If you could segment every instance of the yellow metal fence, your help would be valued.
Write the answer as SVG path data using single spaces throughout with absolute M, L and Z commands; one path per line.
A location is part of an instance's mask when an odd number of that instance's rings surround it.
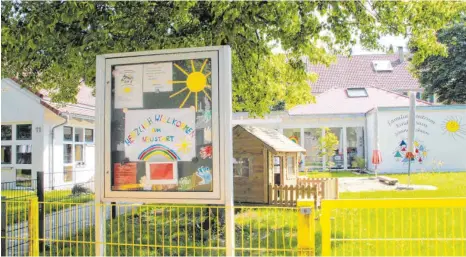
M 443 199 L 388 199 L 366 200 L 326 200 L 322 201 L 320 221 L 322 237 L 322 256 L 333 256 L 466 256 L 466 215 L 466 198 L 447 198 Z
M 13 215 L 22 212 L 28 213 L 22 219 L 9 219 L 5 227 L 12 227 L 19 223 L 27 224 L 28 229 L 14 235 L 10 233 L 2 234 L 2 238 L 10 249 L 9 256 L 22 256 L 28 254 L 32 256 L 94 256 L 96 247 L 105 246 L 105 256 L 222 256 L 226 255 L 225 240 L 225 206 L 212 206 L 133 204 L 96 204 L 92 202 L 83 204 L 69 203 L 53 203 L 49 202 L 39 203 L 34 198 L 28 202 L 6 201 L 2 214 Z M 293 256 L 302 255 L 311 256 L 314 252 L 314 246 L 309 239 L 313 234 L 314 211 L 299 213 L 299 207 L 239 206 L 234 208 L 235 216 L 235 255 L 240 256 Z M 103 215 L 106 219 L 105 242 L 95 241 L 95 220 L 96 208 L 103 210 Z M 39 236 L 38 212 L 40 207 L 48 210 L 43 222 L 44 237 Z M 19 252 L 16 245 L 19 241 L 27 251 Z M 299 205 L 312 207 L 314 202 L 303 202 Z M 307 237 L 306 242 L 298 242 L 298 232 L 301 239 Z
M 243 256 L 383 256 L 466 256 L 466 198 L 445 198 L 443 199 L 394 199 L 360 200 L 323 200 L 320 211 L 313 210 L 313 201 L 300 201 L 296 207 L 256 206 L 235 206 L 235 255 Z M 4 254 L 10 256 L 94 256 L 97 247 L 105 246 L 105 256 L 222 256 L 226 254 L 225 241 L 225 207 L 219 206 L 116 204 L 105 204 L 97 205 L 93 202 L 81 204 L 71 203 L 39 203 L 34 198 L 28 201 L 2 201 L 2 235 L 2 249 L 8 249 Z M 106 222 L 104 242 L 96 241 L 94 224 L 96 208 L 102 209 Z M 47 210 L 43 222 L 37 220 L 39 209 Z M 42 224 L 43 236 L 38 235 L 40 224 Z M 313 223 L 316 217 L 320 219 L 320 223 Z

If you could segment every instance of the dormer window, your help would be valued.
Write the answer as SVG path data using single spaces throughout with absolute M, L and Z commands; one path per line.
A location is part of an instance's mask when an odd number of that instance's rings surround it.
M 365 88 L 350 88 L 346 89 L 347 96 L 350 98 L 367 97 L 368 97 L 368 94 Z
M 391 63 L 391 61 L 387 60 L 378 60 L 376 61 L 372 61 L 372 64 L 375 71 L 393 71 L 393 67 Z

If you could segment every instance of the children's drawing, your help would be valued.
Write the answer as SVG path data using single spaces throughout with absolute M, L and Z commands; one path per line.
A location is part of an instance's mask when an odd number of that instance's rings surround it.
M 212 157 L 212 146 L 210 145 L 202 147 L 201 147 L 200 151 L 200 155 L 202 159 L 207 159 L 207 158 L 211 159 Z
M 125 155 L 131 161 L 185 161 L 191 161 L 194 156 L 196 156 L 195 148 L 190 146 L 195 145 L 195 109 L 185 108 L 177 109 L 157 109 L 135 110 L 129 110 L 126 115 L 125 124 L 125 132 L 124 145 Z
M 199 115 L 197 116 L 196 123 L 196 127 L 199 128 L 204 128 L 209 126 L 212 118 L 212 112 L 210 106 L 209 99 L 208 101 L 207 97 L 204 97 L 204 101 L 205 107 L 203 110 L 202 107 L 199 108 L 197 113 L 201 115 Z
M 115 96 L 114 101 L 116 109 L 125 108 L 139 108 L 143 107 L 142 74 L 142 65 L 127 65 L 123 66 L 117 66 L 112 73 L 114 76 L 115 85 L 114 86 Z
M 413 150 L 414 148 L 413 154 L 412 152 L 414 158 L 410 161 L 414 162 L 417 162 L 421 164 L 424 162 L 427 157 L 428 153 L 427 149 L 426 148 L 423 143 L 417 140 L 413 142 Z M 406 140 L 401 140 L 395 150 L 393 154 L 394 157 L 396 161 L 403 163 L 407 163 L 409 162 L 409 158 L 407 158 L 407 145 Z
M 455 139 L 461 138 L 462 139 L 466 139 L 466 125 L 462 123 L 462 119 L 459 117 L 449 117 L 449 118 L 445 120 L 442 124 L 443 134 L 447 134 Z
M 177 143 L 178 151 L 179 151 L 183 153 L 188 153 L 191 147 L 191 143 L 190 143 L 189 139 L 187 140 L 186 138 L 184 139 L 178 144 Z
M 175 162 L 146 162 L 146 184 L 152 185 L 171 184 L 177 184 L 178 180 L 177 163 Z
M 209 127 L 205 128 L 204 129 L 204 142 L 205 144 L 209 144 L 212 143 L 212 135 L 211 128 Z
M 207 82 L 208 77 L 211 75 L 211 72 L 204 74 L 203 71 L 209 59 L 205 59 L 199 71 L 197 71 L 194 64 L 194 60 L 191 60 L 191 72 L 189 73 L 181 67 L 175 63 L 173 64 L 176 68 L 187 76 L 186 80 L 178 81 L 171 81 L 172 84 L 187 84 L 182 89 L 169 96 L 171 98 L 177 96 L 185 91 L 189 91 L 181 104 L 179 108 L 183 108 L 192 93 L 194 93 L 195 99 L 194 98 L 195 108 L 197 112 L 198 106 L 198 93 L 203 92 L 208 99 L 211 101 L 209 94 L 206 90 L 206 88 L 210 89 L 212 85 L 208 85 Z
M 208 167 L 202 166 L 197 170 L 196 175 L 201 178 L 199 185 L 204 185 L 209 184 L 212 182 L 212 178 L 211 169 Z
M 178 189 L 181 191 L 187 191 L 193 189 L 193 187 L 192 174 L 191 176 L 183 177 L 179 179 L 178 185 Z
M 150 160 L 152 156 L 156 155 L 160 155 L 165 157 L 166 159 L 174 161 L 176 160 L 180 160 L 180 158 L 178 154 L 173 150 L 169 148 L 162 144 L 156 144 L 150 146 L 142 151 L 138 157 L 138 160 L 142 160 L 145 161 Z

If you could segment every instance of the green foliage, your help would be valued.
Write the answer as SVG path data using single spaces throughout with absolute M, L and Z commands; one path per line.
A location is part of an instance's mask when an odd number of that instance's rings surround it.
M 466 103 L 466 18 L 464 20 L 438 31 L 437 36 L 439 41 L 447 46 L 448 55 L 437 55 L 426 58 L 423 62 L 416 66 L 416 71 L 419 76 L 421 84 L 425 89 L 424 96 L 426 98 L 435 94 L 439 101 L 447 104 L 456 103 Z M 414 52 L 419 50 L 415 47 Z
M 352 162 L 352 164 L 351 162 L 352 167 L 356 167 L 362 170 L 365 168 L 365 159 L 359 156 L 356 156 Z
M 323 157 L 325 156 L 327 160 L 327 168 L 330 168 L 334 166 L 334 163 L 331 161 L 333 156 L 335 155 L 335 150 L 337 150 L 339 145 L 339 141 L 337 137 L 329 128 L 325 128 L 325 136 L 319 138 L 319 156 Z
M 333 2 L 319 1 L 274 2 L 200 1 L 166 2 L 110 2 L 94 1 L 90 2 L 52 1 L 41 2 L 25 1 L 2 2 L 2 77 L 16 77 L 22 85 L 37 89 L 44 88 L 53 92 L 53 100 L 59 102 L 74 101 L 78 84 L 82 81 L 92 87 L 95 83 L 95 55 L 108 53 L 217 45 L 228 45 L 232 46 L 233 78 L 233 106 L 235 111 L 247 111 L 259 116 L 269 112 L 271 107 L 284 100 L 286 108 L 313 101 L 307 82 L 316 80 L 316 74 L 306 73 L 304 57 L 311 63 L 330 64 L 335 53 L 348 54 L 350 48 L 358 40 L 365 48 L 380 49 L 377 40 L 380 36 L 390 34 L 410 36 L 413 44 L 420 50 L 413 57 L 414 63 L 420 63 L 430 55 L 446 53 L 446 48 L 436 40 L 435 31 L 457 18 L 460 12 L 465 10 L 465 3 L 424 1 L 420 2 L 356 1 Z M 278 46 L 284 52 L 275 56 L 272 50 Z

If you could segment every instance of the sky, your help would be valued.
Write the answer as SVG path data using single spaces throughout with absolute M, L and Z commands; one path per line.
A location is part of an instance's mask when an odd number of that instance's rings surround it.
M 401 36 L 383 36 L 379 41 L 382 45 L 388 48 L 390 44 L 392 44 L 395 52 L 396 52 L 399 46 L 403 46 L 405 52 L 408 51 L 407 47 L 408 39 L 406 39 Z M 364 49 L 363 49 L 361 45 L 357 44 L 352 49 L 352 55 L 374 54 L 382 54 L 386 52 L 380 51 L 371 51 Z

